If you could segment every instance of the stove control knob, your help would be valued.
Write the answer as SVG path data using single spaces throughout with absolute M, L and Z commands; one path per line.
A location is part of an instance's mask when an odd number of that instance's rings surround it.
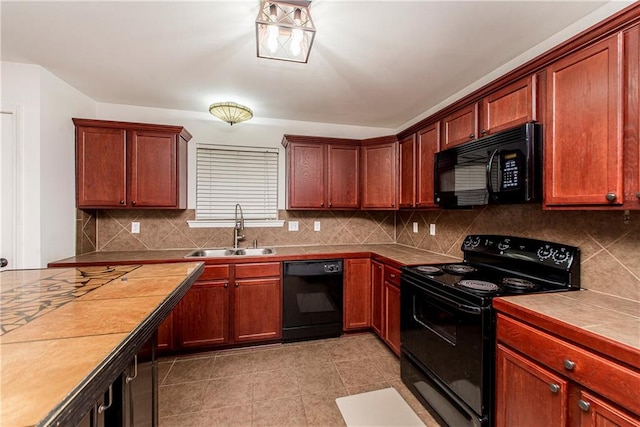
M 479 245 L 481 240 L 480 237 L 475 237 L 468 236 L 463 243 L 463 247 L 467 249 L 475 248 Z
M 544 245 L 538 249 L 537 254 L 538 258 L 542 261 L 547 259 L 552 256 L 553 252 L 554 252 L 550 245 Z
M 567 248 L 561 248 L 553 254 L 553 260 L 556 264 L 560 264 L 564 263 L 568 261 L 570 257 L 570 253 L 565 249 Z
M 510 248 L 510 239 L 506 239 L 504 240 L 498 244 L 498 248 L 500 251 L 504 251 Z

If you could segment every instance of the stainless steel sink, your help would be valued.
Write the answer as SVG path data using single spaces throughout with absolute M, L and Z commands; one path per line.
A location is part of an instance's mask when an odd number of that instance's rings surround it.
M 185 255 L 185 258 L 207 258 L 216 257 L 239 256 L 245 256 L 268 255 L 275 254 L 276 252 L 274 248 L 237 248 L 235 249 L 201 249 L 195 250 Z

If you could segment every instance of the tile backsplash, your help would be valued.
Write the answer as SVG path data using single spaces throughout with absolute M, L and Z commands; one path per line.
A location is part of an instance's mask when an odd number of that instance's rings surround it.
M 487 206 L 465 210 L 401 211 L 396 213 L 384 211 L 279 211 L 280 219 L 298 221 L 299 232 L 289 232 L 287 226 L 279 228 L 245 228 L 245 239 L 240 246 L 248 246 L 255 238 L 261 246 L 344 244 L 398 243 L 439 253 L 463 257 L 459 247 L 466 234 L 494 234 L 513 235 L 560 242 L 580 247 L 582 260 L 582 287 L 640 301 L 640 225 L 638 212 L 632 211 L 630 221 L 624 224 L 622 211 L 542 211 L 540 204 Z M 231 228 L 189 228 L 187 221 L 195 218 L 195 210 L 115 210 L 79 211 L 77 221 L 77 252 L 165 249 L 188 249 L 208 247 L 228 247 L 233 245 L 233 232 Z M 140 222 L 140 234 L 130 233 L 132 221 Z M 429 224 L 435 224 L 437 233 L 433 236 L 429 235 Z M 313 231 L 314 221 L 321 221 L 321 231 Z M 418 222 L 418 233 L 413 233 L 413 222 Z

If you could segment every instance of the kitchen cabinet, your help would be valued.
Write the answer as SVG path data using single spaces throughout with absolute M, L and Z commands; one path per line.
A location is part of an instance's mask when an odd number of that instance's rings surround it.
M 434 183 L 433 178 L 435 153 L 439 151 L 440 139 L 440 123 L 439 121 L 426 126 L 415 133 L 404 138 L 399 142 L 400 162 L 400 177 L 399 204 L 400 208 L 421 208 L 436 207 L 434 196 Z
M 206 266 L 204 272 L 179 303 L 177 315 L 178 319 L 179 349 L 194 349 L 229 343 L 229 317 L 230 297 L 229 286 L 231 265 L 218 265 Z
M 310 137 L 291 135 L 285 135 L 282 142 L 286 149 L 287 161 L 286 165 L 287 183 L 287 209 L 358 209 L 360 204 L 359 196 L 360 192 L 359 179 L 359 150 L 358 141 Z
M 383 285 L 383 264 L 376 261 L 371 261 L 371 325 L 372 329 L 378 336 L 382 337 L 383 333 L 383 320 L 384 316 L 383 311 L 384 290 Z
M 544 203 L 546 207 L 561 206 L 613 206 L 624 204 L 623 175 L 623 85 L 625 72 L 623 52 L 623 33 L 619 32 L 588 47 L 579 50 L 553 63 L 546 69 L 547 85 L 546 102 L 548 106 L 545 125 Z M 635 79 L 635 83 L 628 81 L 637 88 L 637 64 L 633 69 L 627 68 L 627 78 Z M 637 115 L 637 89 L 632 89 L 636 92 L 635 111 Z M 634 130 L 636 146 L 638 127 Z M 632 71 L 636 76 L 629 76 L 628 71 Z M 634 161 L 637 171 L 637 157 Z
M 362 201 L 361 208 L 366 209 L 396 210 L 398 207 L 398 165 L 398 140 L 394 137 L 384 137 L 363 141 L 362 152 Z
M 385 266 L 384 271 L 384 304 L 383 339 L 396 355 L 400 356 L 400 271 L 394 268 Z
M 499 313 L 497 317 L 496 388 L 496 426 L 526 425 L 565 426 L 640 426 L 640 372 L 610 358 L 594 352 L 548 332 Z
M 120 209 L 125 208 L 143 208 L 186 209 L 187 179 L 187 143 L 192 137 L 183 127 L 73 118 L 76 129 L 76 199 L 78 208 Z
M 175 350 L 174 335 L 174 316 L 172 311 L 167 317 L 160 325 L 157 330 L 157 344 L 156 351 L 159 353 L 169 352 Z
M 233 342 L 246 342 L 272 340 L 282 338 L 282 299 L 281 276 L 281 263 L 277 262 L 267 263 L 236 264 L 235 269 L 235 280 L 233 294 L 233 308 L 232 312 Z
M 488 95 L 482 99 L 481 119 L 482 127 L 480 133 L 480 137 L 488 135 L 518 126 L 533 121 L 537 120 L 536 101 L 537 87 L 537 76 L 533 74 L 508 85 Z
M 343 298 L 344 302 L 343 321 L 343 327 L 345 331 L 357 329 L 362 329 L 370 327 L 371 323 L 371 262 L 369 258 L 364 258 L 360 259 L 345 259 Z
M 461 108 L 442 119 L 443 127 L 443 132 L 441 146 L 443 150 L 462 144 L 473 139 L 477 139 L 479 134 L 478 129 L 479 102 L 474 102 Z

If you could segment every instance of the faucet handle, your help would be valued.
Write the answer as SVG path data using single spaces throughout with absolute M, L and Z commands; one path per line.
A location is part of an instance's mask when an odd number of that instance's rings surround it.
M 253 248 L 257 248 L 258 246 L 258 244 L 257 239 L 254 239 L 253 242 Z

